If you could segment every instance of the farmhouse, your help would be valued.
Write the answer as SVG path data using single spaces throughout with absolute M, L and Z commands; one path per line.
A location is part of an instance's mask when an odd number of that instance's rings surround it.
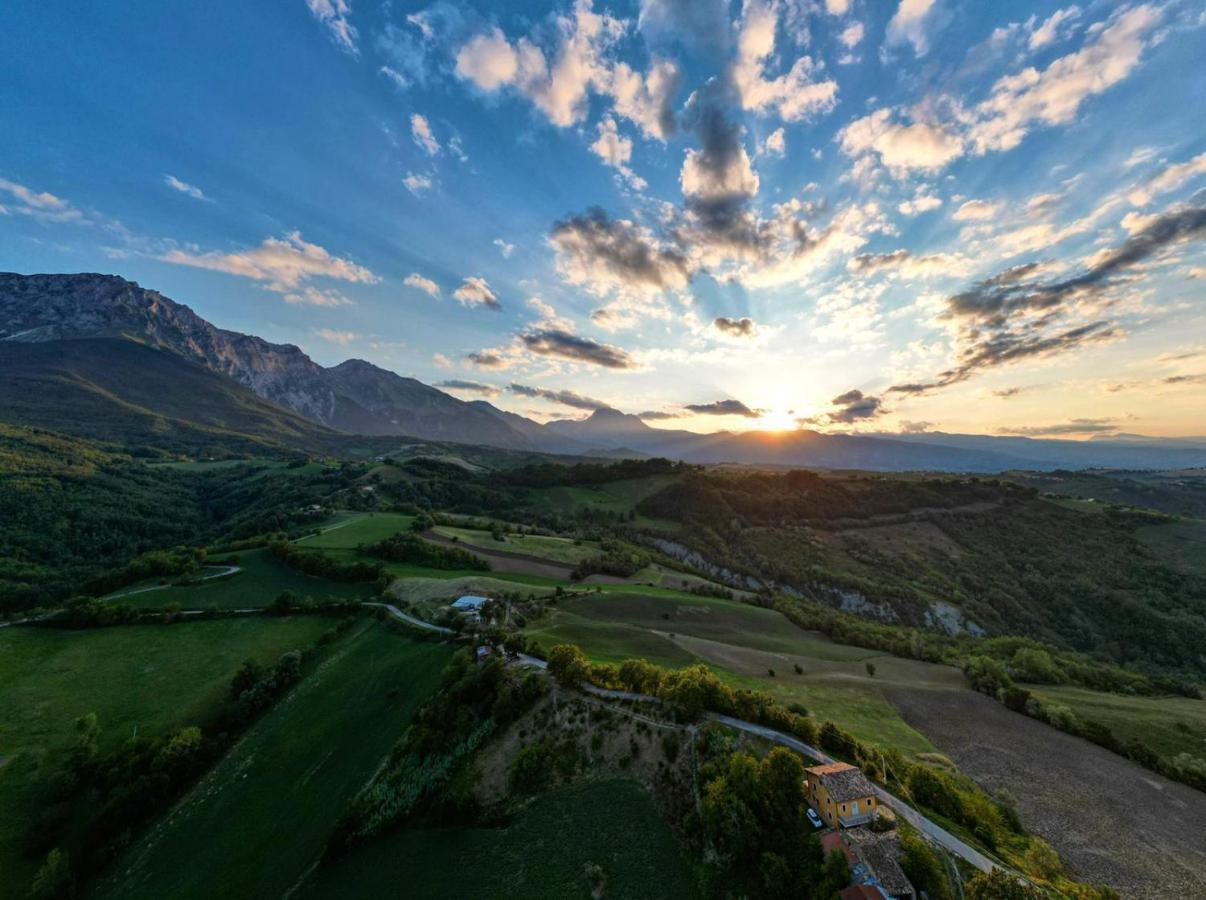
M 451 604 L 452 608 L 458 611 L 465 612 L 471 612 L 480 611 L 483 606 L 489 602 L 489 598 L 476 595 L 463 595 Z
M 873 886 L 891 900 L 914 900 L 917 896 L 915 889 L 904 873 L 899 863 L 902 852 L 901 842 L 895 832 L 882 835 L 875 834 L 868 829 L 856 829 L 844 834 L 860 862 L 851 869 L 856 881 L 865 886 Z
M 876 802 L 873 786 L 858 768 L 848 764 L 838 762 L 814 767 L 807 769 L 806 791 L 809 803 L 829 825 L 849 828 L 867 823 L 875 816 Z

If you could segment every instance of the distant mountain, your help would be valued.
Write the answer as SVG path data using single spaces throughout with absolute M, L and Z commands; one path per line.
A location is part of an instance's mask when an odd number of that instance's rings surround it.
M 974 435 L 925 432 L 920 434 L 884 435 L 895 441 L 930 447 L 944 447 L 976 451 L 992 451 L 1014 459 L 1014 463 L 1004 468 L 1035 469 L 1068 468 L 1158 469 L 1206 466 L 1206 443 L 1194 438 L 1171 439 L 1129 435 L 1113 437 L 1100 436 L 1092 440 L 1079 441 L 1006 435 Z
M 31 275 L 0 274 L 0 342 L 36 343 L 77 338 L 125 338 L 170 351 L 228 377 L 262 397 L 321 424 L 344 431 L 375 435 L 407 435 L 427 439 L 482 444 L 513 449 L 543 449 L 501 419 L 436 389 L 356 359 L 329 369 L 318 365 L 296 346 L 271 343 L 257 337 L 217 328 L 181 304 L 127 280 L 107 275 Z
M 338 433 L 264 399 L 224 376 L 175 354 L 124 339 L 101 338 L 31 343 L 0 342 L 0 420 L 134 446 L 168 447 L 199 454 L 215 450 L 294 449 L 312 450 L 332 443 Z

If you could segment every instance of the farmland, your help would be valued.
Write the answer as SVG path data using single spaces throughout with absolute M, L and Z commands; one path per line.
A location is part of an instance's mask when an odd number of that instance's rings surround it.
M 571 565 L 598 554 L 600 550 L 597 542 L 575 540 L 563 537 L 514 533 L 501 533 L 498 540 L 488 531 L 448 526 L 438 526 L 433 530 L 438 534 L 474 548 L 524 554 Z
M 299 539 L 301 545 L 311 549 L 354 549 L 361 545 L 373 544 L 399 532 L 408 530 L 414 520 L 413 516 L 384 512 L 366 513 L 345 512 L 337 514 L 334 520 L 323 523 L 319 534 Z
M 100 896 L 135 898 L 235 896 L 282 896 L 316 860 L 343 804 L 362 786 L 404 728 L 415 708 L 435 687 L 450 652 L 445 646 L 420 642 L 372 623 L 364 623 L 344 638 L 329 657 L 231 749 L 230 753 L 141 841 L 115 863 L 99 892 Z
M 232 676 L 245 658 L 271 663 L 284 651 L 310 646 L 329 625 L 315 617 L 278 620 L 247 618 L 183 623 L 173 626 L 137 626 L 81 632 L 23 628 L 0 629 L 0 779 L 0 850 L 0 899 L 22 896 L 37 864 L 21 857 L 18 849 L 25 822 L 29 822 L 36 784 L 59 764 L 71 739 L 73 719 L 94 711 L 100 720 L 100 752 L 112 750 L 135 733 L 151 735 L 204 720 L 225 697 Z
M 605 896 L 619 900 L 655 897 L 673 900 L 698 896 L 696 873 L 647 793 L 636 783 L 625 781 L 604 781 L 570 787 L 539 798 L 519 810 L 507 825 L 496 829 L 478 828 L 408 829 L 388 834 L 337 863 L 318 868 L 296 896 L 301 900 L 334 900 L 392 895 L 403 882 L 410 896 L 437 898 L 488 897 L 523 897 L 537 900 L 591 896 L 585 867 L 600 866 L 606 883 Z

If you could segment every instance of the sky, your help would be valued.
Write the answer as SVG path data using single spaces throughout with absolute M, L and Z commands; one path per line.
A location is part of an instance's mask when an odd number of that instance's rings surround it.
M 894 432 L 942 431 L 1089 438 L 1120 432 L 1170 436 L 1206 433 L 1206 20 L 1199 2 L 984 3 L 949 0 L 576 0 L 470 3 L 349 0 L 57 2 L 9 0 L 0 37 L 0 269 L 27 273 L 96 271 L 122 275 L 186 304 L 217 325 L 300 346 L 325 366 L 353 357 L 540 420 L 582 416 L 603 405 L 642 415 L 653 427 Z

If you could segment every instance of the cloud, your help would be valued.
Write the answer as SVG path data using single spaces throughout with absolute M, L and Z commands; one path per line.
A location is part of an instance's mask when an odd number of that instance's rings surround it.
M 1150 203 L 1154 196 L 1176 190 L 1193 179 L 1206 173 L 1206 151 L 1185 162 L 1165 165 L 1141 187 L 1134 190 L 1128 196 L 1128 200 L 1135 206 L 1142 207 Z
M 204 201 L 208 199 L 200 188 L 187 183 L 170 174 L 166 174 L 163 176 L 165 184 L 177 191 L 195 199 Z
M 316 19 L 326 27 L 335 43 L 342 49 L 354 55 L 358 55 L 357 39 L 358 35 L 357 30 L 349 21 L 351 10 L 347 0 L 306 0 L 307 6 Z
M 814 81 L 817 67 L 809 56 L 797 56 L 789 71 L 776 77 L 767 77 L 765 70 L 768 60 L 774 56 L 776 30 L 778 22 L 778 4 L 772 0 L 745 0 L 739 24 L 736 58 L 730 75 L 742 108 L 750 112 L 775 111 L 782 120 L 793 122 L 832 110 L 836 104 L 838 86 L 834 80 Z
M 970 136 L 977 153 L 1012 149 L 1021 141 L 1034 123 L 1053 125 L 1072 122 L 1083 100 L 1105 91 L 1128 76 L 1139 63 L 1145 44 L 1144 38 L 1160 21 L 1161 13 L 1155 6 L 1145 4 L 1116 11 L 1102 28 L 1078 51 L 1055 60 L 1043 71 L 1031 67 L 997 80 L 989 97 L 974 110 L 978 120 L 971 130 Z
M 433 184 L 432 178 L 428 175 L 411 172 L 403 179 L 404 186 L 413 194 L 417 196 L 432 188 Z
M 333 307 L 353 305 L 353 301 L 335 290 L 318 288 L 313 285 L 306 284 L 298 289 L 284 294 L 283 298 L 287 304 L 302 304 L 326 307 Z
M 998 433 L 1004 434 L 1035 437 L 1111 433 L 1118 432 L 1118 427 L 1112 419 L 1091 419 L 1081 418 L 1070 420 L 1064 423 L 1040 426 L 1024 426 L 1002 427 L 998 428 Z
M 876 417 L 886 412 L 879 397 L 864 395 L 860 390 L 851 390 L 836 397 L 831 401 L 832 405 L 840 408 L 827 414 L 830 423 L 850 424 L 862 420 Z
M 536 329 L 520 335 L 518 340 L 523 349 L 538 355 L 555 357 L 613 369 L 628 369 L 636 367 L 636 362 L 627 351 L 611 345 L 605 344 L 558 329 Z
M 609 404 L 582 395 L 570 390 L 555 390 L 528 386 L 512 382 L 508 387 L 509 391 L 518 395 L 534 398 L 540 398 L 573 408 L 592 411 L 611 408 Z
M 784 129 L 781 127 L 770 133 L 760 147 L 760 154 L 782 158 L 786 155 L 786 142 Z
M 935 209 L 943 205 L 943 199 L 928 192 L 927 188 L 923 186 L 918 188 L 913 198 L 899 203 L 897 209 L 902 215 L 913 216 Z
M 1189 374 L 1169 376 L 1162 379 L 1162 383 L 1170 385 L 1183 384 L 1206 384 L 1206 373 L 1200 373 L 1198 374 Z
M 385 77 L 400 91 L 407 89 L 410 85 L 409 79 L 402 73 L 387 65 L 383 65 L 378 68 L 378 73 Z
M 441 292 L 439 286 L 432 280 L 423 276 L 418 273 L 412 273 L 404 279 L 404 285 L 420 290 L 428 294 L 432 297 L 438 299 Z
M 992 218 L 997 214 L 998 208 L 996 204 L 981 200 L 974 199 L 964 202 L 951 216 L 956 221 L 978 221 Z
M 445 354 L 439 353 L 435 353 L 432 357 L 433 364 L 442 369 L 449 369 L 453 368 L 453 363 Z
M 504 258 L 510 258 L 517 246 L 500 238 L 496 238 L 493 242 L 494 246 L 498 247 L 500 252 Z
M 174 249 L 158 257 L 165 262 L 222 272 L 266 283 L 267 289 L 283 293 L 293 290 L 312 278 L 325 278 L 354 283 L 377 283 L 381 280 L 366 268 L 346 259 L 335 256 L 322 247 L 305 241 L 299 232 L 295 231 L 280 239 L 268 238 L 258 248 L 230 253 L 215 251 L 200 253 Z
M 1003 399 L 1008 399 L 1018 395 L 1027 389 L 1022 387 L 1014 386 L 1009 388 L 997 389 L 992 391 L 993 396 Z
M 347 346 L 359 338 L 358 334 L 351 331 L 323 328 L 321 329 L 314 329 L 313 333 L 325 341 L 343 346 Z
M 713 326 L 718 330 L 728 335 L 736 337 L 751 337 L 756 334 L 757 328 L 753 320 L 747 316 L 739 319 L 729 317 L 719 317 L 713 320 Z
M 901 0 L 898 8 L 887 26 L 886 39 L 889 45 L 905 43 L 911 44 L 917 56 L 923 56 L 929 49 L 929 32 L 934 24 L 937 3 L 933 0 Z
M 838 36 L 838 40 L 848 49 L 852 49 L 860 43 L 864 36 L 864 25 L 860 22 L 852 22 L 843 29 Z
M 733 415 L 749 418 L 757 418 L 761 415 L 762 411 L 751 409 L 739 400 L 727 399 L 701 404 L 687 404 L 684 408 L 697 415 L 714 415 L 718 416 Z
M 0 203 L 0 215 L 20 214 L 44 221 L 61 222 L 84 220 L 83 214 L 62 198 L 48 192 L 39 192 L 13 181 L 0 178 L 0 192 L 6 193 L 13 199 Z
M 973 265 L 968 258 L 957 254 L 943 254 L 915 255 L 904 249 L 899 249 L 888 253 L 876 254 L 861 254 L 851 257 L 847 264 L 848 270 L 854 273 L 871 275 L 883 273 L 895 274 L 907 279 L 962 276 L 968 274 Z
M 1075 5 L 1058 10 L 1032 31 L 1028 40 L 1029 49 L 1035 51 L 1055 41 L 1061 34 L 1061 28 L 1075 22 L 1081 14 L 1080 8 Z
M 445 390 L 480 394 L 485 396 L 494 397 L 500 393 L 500 389 L 495 386 L 479 382 L 459 379 L 447 379 L 434 383 L 435 387 Z
M 927 421 L 910 421 L 906 420 L 899 423 L 899 432 L 903 434 L 920 434 L 929 432 L 933 427 L 935 423 Z
M 838 134 L 838 140 L 844 153 L 854 158 L 873 156 L 896 175 L 904 175 L 913 170 L 932 171 L 940 169 L 963 153 L 964 147 L 962 138 L 952 130 L 938 123 L 917 122 L 912 124 L 901 124 L 894 121 L 892 112 L 887 109 L 880 109 L 845 126 Z
M 510 86 L 528 99 L 557 127 L 569 127 L 585 118 L 591 92 L 611 99 L 614 113 L 630 120 L 648 136 L 663 141 L 675 128 L 672 106 L 681 76 L 676 64 L 655 57 L 646 76 L 611 58 L 613 47 L 626 31 L 626 23 L 605 13 L 595 13 L 592 0 L 577 0 L 571 12 L 555 17 L 556 46 L 550 60 L 533 39 L 525 36 L 512 43 L 497 26 L 468 40 L 456 53 L 456 75 L 488 93 Z
M 550 232 L 549 241 L 556 252 L 558 272 L 571 284 L 581 285 L 596 295 L 606 295 L 614 291 L 652 293 L 685 287 L 689 279 L 686 260 L 679 252 L 662 245 L 646 230 L 627 220 L 610 218 L 603 209 L 593 208 L 585 213 L 556 223 Z
M 417 146 L 424 150 L 429 156 L 436 156 L 441 152 L 442 146 L 435 137 L 425 116 L 414 112 L 410 118 L 412 138 Z
M 484 278 L 477 276 L 470 276 L 465 278 L 460 286 L 453 293 L 452 297 L 466 307 L 482 306 L 495 311 L 501 311 L 502 306 L 497 297 Z
M 682 414 L 677 412 L 650 410 L 637 413 L 637 417 L 645 421 L 654 421 L 675 419 L 680 418 Z
M 607 165 L 618 170 L 635 190 L 644 190 L 647 186 L 646 182 L 632 171 L 627 164 L 631 158 L 633 145 L 631 140 L 621 135 L 614 118 L 606 116 L 599 122 L 597 140 L 590 145 L 590 150 Z
M 513 363 L 498 352 L 485 350 L 468 353 L 466 358 L 469 362 L 479 368 L 486 369 L 504 369 L 509 367 Z
M 709 51 L 717 54 L 727 49 L 730 41 L 729 0 L 641 0 L 638 22 L 638 28 L 649 37 L 655 39 L 663 38 L 681 41 L 692 49 Z

